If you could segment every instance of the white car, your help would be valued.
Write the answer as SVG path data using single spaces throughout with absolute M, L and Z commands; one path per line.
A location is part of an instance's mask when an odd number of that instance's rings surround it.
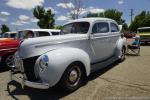
M 18 31 L 18 33 L 16 37 L 16 38 L 23 39 L 37 37 L 50 36 L 55 35 L 59 35 L 60 34 L 60 30 L 54 29 L 26 29 Z
M 16 37 L 16 33 L 18 32 L 13 31 L 11 32 L 7 32 L 2 35 L 2 38 L 15 38 Z
M 15 68 L 12 68 L 11 73 L 11 79 L 16 81 L 25 86 L 42 89 L 47 89 L 51 87 L 59 85 L 68 91 L 73 91 L 80 87 L 84 79 L 89 76 L 91 72 L 103 68 L 117 60 L 123 61 L 125 58 L 126 47 L 126 43 L 125 38 L 121 35 L 119 25 L 114 20 L 105 18 L 81 18 L 83 19 L 78 19 L 65 24 L 61 32 L 62 35 L 47 37 L 43 37 L 24 40 L 20 46 L 18 51 L 15 55 Z M 15 71 L 19 71 L 22 73 L 17 73 L 22 77 L 17 77 Z

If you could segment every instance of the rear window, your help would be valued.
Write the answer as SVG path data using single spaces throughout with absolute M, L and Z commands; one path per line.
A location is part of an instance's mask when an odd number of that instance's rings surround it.
M 48 32 L 40 31 L 36 32 L 38 33 L 38 37 L 46 36 L 50 36 L 50 33 Z

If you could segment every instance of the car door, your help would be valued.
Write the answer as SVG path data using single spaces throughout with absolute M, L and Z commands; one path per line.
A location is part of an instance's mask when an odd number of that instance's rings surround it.
M 111 51 L 110 51 L 112 55 L 115 53 L 116 48 L 116 44 L 118 40 L 120 37 L 120 33 L 118 25 L 114 22 L 110 22 L 110 32 L 111 30 L 109 37 L 110 35 L 109 41 L 110 39 L 110 43 Z
M 92 45 L 94 50 L 95 58 L 94 57 L 94 62 L 98 62 L 102 61 L 106 59 L 110 56 L 110 47 L 109 40 L 110 42 L 109 37 L 110 32 L 109 29 L 109 23 L 107 22 L 97 22 L 93 25 L 91 37 L 92 41 Z

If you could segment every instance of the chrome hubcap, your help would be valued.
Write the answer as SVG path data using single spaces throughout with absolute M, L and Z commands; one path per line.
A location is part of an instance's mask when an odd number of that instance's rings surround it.
M 69 76 L 69 78 L 70 82 L 74 83 L 77 79 L 78 78 L 78 74 L 76 70 L 72 70 Z
M 81 75 L 81 71 L 79 67 L 80 66 L 76 66 L 72 68 L 69 73 L 68 79 L 68 83 L 72 86 L 73 86 L 77 85 L 80 80 Z
M 14 64 L 14 55 L 11 55 L 7 57 L 5 61 L 8 67 L 12 67 Z

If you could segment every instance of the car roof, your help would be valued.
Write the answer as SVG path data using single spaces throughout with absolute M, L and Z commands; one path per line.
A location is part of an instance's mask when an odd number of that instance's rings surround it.
M 6 32 L 3 34 L 7 34 L 5 33 L 10 34 L 16 34 L 18 32 L 14 31 L 10 31 L 12 32 Z
M 102 21 L 111 21 L 116 22 L 114 20 L 107 18 L 95 17 L 91 17 L 93 18 L 79 18 L 81 19 L 72 20 L 65 24 L 65 25 L 70 23 L 77 22 L 89 22 Z
M 148 29 L 149 28 L 150 30 L 150 27 L 141 27 L 137 29 Z
M 22 30 L 18 30 L 21 31 L 40 31 L 53 32 L 60 32 L 60 30 L 56 29 L 26 29 Z

